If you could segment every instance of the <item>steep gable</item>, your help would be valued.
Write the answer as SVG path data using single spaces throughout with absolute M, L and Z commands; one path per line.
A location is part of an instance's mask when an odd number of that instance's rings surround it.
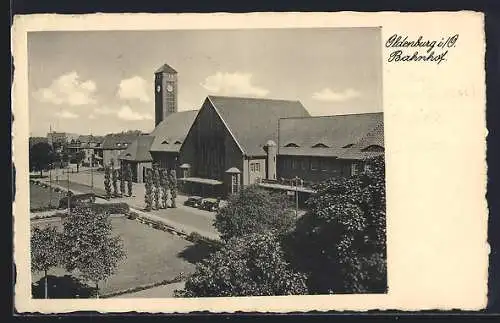
M 244 154 L 248 156 L 260 156 L 265 155 L 264 145 L 269 140 L 278 141 L 278 122 L 280 118 L 297 117 L 310 117 L 309 113 L 299 101 L 293 101 L 269 99 L 214 96 L 209 96 L 207 99 L 215 109 Z

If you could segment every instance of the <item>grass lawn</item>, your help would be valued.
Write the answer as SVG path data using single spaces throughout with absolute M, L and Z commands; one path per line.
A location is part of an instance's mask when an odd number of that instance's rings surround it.
M 119 267 L 116 274 L 111 277 L 105 282 L 99 284 L 101 294 L 105 294 L 173 278 L 182 272 L 189 274 L 194 270 L 193 258 L 185 254 L 186 250 L 192 249 L 193 244 L 175 235 L 151 228 L 136 221 L 127 219 L 123 217 L 112 218 L 113 231 L 122 237 L 127 254 L 127 257 Z M 73 275 L 60 268 L 49 270 L 49 275 L 56 276 L 51 280 L 62 279 L 66 275 Z M 39 226 L 54 225 L 62 228 L 61 221 L 40 221 L 31 224 Z M 43 278 L 43 273 L 32 272 L 32 278 L 33 284 Z M 67 276 L 67 281 L 71 278 Z
M 63 197 L 63 194 L 53 191 L 51 196 L 49 188 L 40 187 L 40 186 L 30 183 L 30 209 L 39 208 L 48 206 L 50 201 L 52 200 L 51 204 L 57 206 L 59 203 L 59 199 Z
M 91 193 L 92 191 L 91 186 L 70 181 L 69 186 L 70 190 L 74 190 L 83 193 Z M 106 191 L 97 187 L 94 186 L 93 190 L 96 195 L 104 196 L 106 195 Z M 68 181 L 66 180 L 60 180 L 57 182 L 55 182 L 56 184 L 66 188 L 68 187 Z

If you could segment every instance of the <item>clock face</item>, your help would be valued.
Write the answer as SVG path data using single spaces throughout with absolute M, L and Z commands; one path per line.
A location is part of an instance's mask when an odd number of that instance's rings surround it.
M 170 84 L 167 85 L 167 90 L 168 92 L 172 92 L 173 90 L 173 86 Z
M 157 92 L 160 92 L 161 88 L 159 84 L 156 88 Z

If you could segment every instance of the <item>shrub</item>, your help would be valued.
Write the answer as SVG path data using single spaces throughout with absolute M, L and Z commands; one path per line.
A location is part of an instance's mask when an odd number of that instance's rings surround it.
M 106 212 L 110 214 L 123 214 L 127 215 L 130 211 L 130 206 L 126 203 L 121 202 L 119 203 L 106 203 L 98 204 L 100 203 L 91 204 L 90 207 L 94 212 L 98 213 L 102 213 Z
M 128 213 L 127 216 L 129 219 L 134 220 L 138 218 L 138 214 L 135 212 L 132 211 Z

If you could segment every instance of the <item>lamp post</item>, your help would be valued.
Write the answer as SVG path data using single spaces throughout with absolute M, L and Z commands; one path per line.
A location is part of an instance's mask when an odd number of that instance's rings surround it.
M 93 157 L 93 153 L 91 153 L 90 171 L 91 177 L 91 188 L 92 198 L 94 193 L 93 176 L 93 164 L 94 162 Z
M 296 205 L 296 218 L 298 218 L 298 201 L 299 203 L 298 194 L 298 183 L 299 179 L 296 175 L 295 180 L 295 189 Z
M 52 207 L 52 180 L 51 175 L 52 163 L 50 163 L 49 166 L 49 195 L 50 193 L 49 200 L 49 207 Z

